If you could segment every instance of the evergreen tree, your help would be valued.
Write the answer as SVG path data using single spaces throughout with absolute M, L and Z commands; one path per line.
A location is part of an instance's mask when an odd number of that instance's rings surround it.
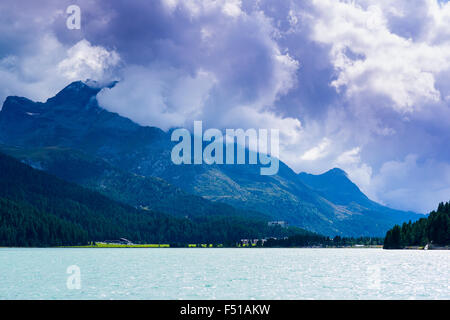
M 423 246 L 430 242 L 436 245 L 446 246 L 450 244 L 450 202 L 445 203 L 440 203 L 438 206 L 437 211 L 432 211 L 427 218 L 423 218 L 413 223 L 404 223 L 401 228 L 397 225 L 386 233 L 384 244 L 384 249 L 394 249 L 403 248 L 406 246 Z

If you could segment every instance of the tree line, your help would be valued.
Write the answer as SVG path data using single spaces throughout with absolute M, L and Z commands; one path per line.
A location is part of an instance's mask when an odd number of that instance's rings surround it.
M 439 246 L 446 246 L 450 245 L 450 202 L 440 203 L 436 211 L 432 211 L 427 218 L 422 218 L 412 224 L 411 220 L 407 223 L 403 223 L 403 226 L 396 225 L 391 229 L 387 231 L 384 243 L 384 249 L 401 249 L 410 246 L 424 246 L 431 243 L 431 244 Z
M 288 237 L 281 239 L 269 239 L 264 245 L 264 247 L 333 247 L 351 247 L 355 245 L 375 246 L 383 244 L 383 238 L 369 237 L 361 237 L 357 238 L 351 237 L 346 237 L 336 236 L 332 238 L 318 234 L 299 234 Z

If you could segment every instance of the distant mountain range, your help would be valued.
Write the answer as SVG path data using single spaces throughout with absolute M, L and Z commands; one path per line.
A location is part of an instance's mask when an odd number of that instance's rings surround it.
M 34 167 L 56 175 L 61 178 L 98 191 L 114 199 L 139 208 L 153 209 L 179 216 L 192 216 L 231 212 L 236 215 L 251 217 L 259 216 L 269 220 L 284 220 L 292 225 L 326 235 L 363 236 L 381 236 L 395 224 L 410 220 L 416 220 L 424 215 L 391 209 L 368 199 L 341 169 L 334 169 L 322 175 L 297 174 L 281 161 L 278 175 L 261 176 L 257 165 L 176 165 L 171 162 L 170 153 L 174 143 L 170 141 L 170 132 L 165 132 L 157 128 L 141 126 L 124 117 L 101 108 L 98 104 L 96 97 L 101 88 L 93 87 L 81 82 L 74 82 L 43 104 L 19 97 L 7 97 L 0 114 L 0 149 Z

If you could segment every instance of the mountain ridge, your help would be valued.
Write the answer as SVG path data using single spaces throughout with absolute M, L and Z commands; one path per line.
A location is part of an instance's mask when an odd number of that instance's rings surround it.
M 366 203 L 371 200 L 366 195 L 362 193 L 358 186 L 349 179 L 347 174 L 344 170 L 337 168 L 333 168 L 319 175 L 315 175 L 303 172 L 298 174 L 299 179 L 305 184 L 324 195 L 327 198 L 338 204 L 347 204 L 350 199 L 355 201 L 356 200 Z
M 174 143 L 170 141 L 170 134 L 158 128 L 141 126 L 130 120 L 99 106 L 96 95 L 100 90 L 79 82 L 74 85 L 66 86 L 58 95 L 57 99 L 49 98 L 46 103 L 35 103 L 27 99 L 11 105 L 11 99 L 6 101 L 6 111 L 0 111 L 0 142 L 5 145 L 27 147 L 27 148 L 57 146 L 75 149 L 101 159 L 121 170 L 141 176 L 150 177 L 158 177 L 187 192 L 217 202 L 222 202 L 244 210 L 260 212 L 269 216 L 275 220 L 285 220 L 293 225 L 327 235 L 365 236 L 382 235 L 394 224 L 417 219 L 420 215 L 387 208 L 382 210 L 360 195 L 358 202 L 339 199 L 327 199 L 328 194 L 314 186 L 309 186 L 303 181 L 306 177 L 297 174 L 280 160 L 279 174 L 272 176 L 259 176 L 259 165 L 174 165 L 170 159 L 170 153 Z
M 202 197 L 189 194 L 159 178 L 140 176 L 117 169 L 102 159 L 93 157 L 75 149 L 52 147 L 29 149 L 0 145 L 0 152 L 7 154 L 36 169 L 41 170 L 65 180 L 96 191 L 114 200 L 139 208 L 167 213 L 179 217 L 197 217 L 207 215 L 238 215 L 246 217 L 257 217 L 268 220 L 268 217 L 260 213 L 247 212 L 242 210 L 238 210 L 228 205 L 209 201 Z

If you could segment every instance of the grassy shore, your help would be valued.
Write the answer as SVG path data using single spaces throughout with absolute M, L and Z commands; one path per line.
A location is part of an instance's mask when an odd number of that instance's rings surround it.
M 171 246 L 168 244 L 113 244 L 99 243 L 95 243 L 97 244 L 93 244 L 84 246 L 62 246 L 59 248 L 168 248 Z
M 222 248 L 226 247 L 231 248 L 261 248 L 260 246 L 250 245 L 246 245 L 226 246 L 222 244 L 212 245 L 214 244 L 191 244 L 180 246 L 172 246 L 169 244 L 121 244 L 99 243 L 89 245 L 81 246 L 61 246 L 58 248 L 169 248 L 173 247 L 180 248 Z M 340 248 L 344 249 L 355 248 L 382 248 L 382 245 L 373 245 L 371 246 L 335 247 L 326 247 L 329 248 Z M 324 247 L 288 247 L 286 248 L 326 248 Z M 285 248 L 283 247 L 266 247 L 269 248 Z

